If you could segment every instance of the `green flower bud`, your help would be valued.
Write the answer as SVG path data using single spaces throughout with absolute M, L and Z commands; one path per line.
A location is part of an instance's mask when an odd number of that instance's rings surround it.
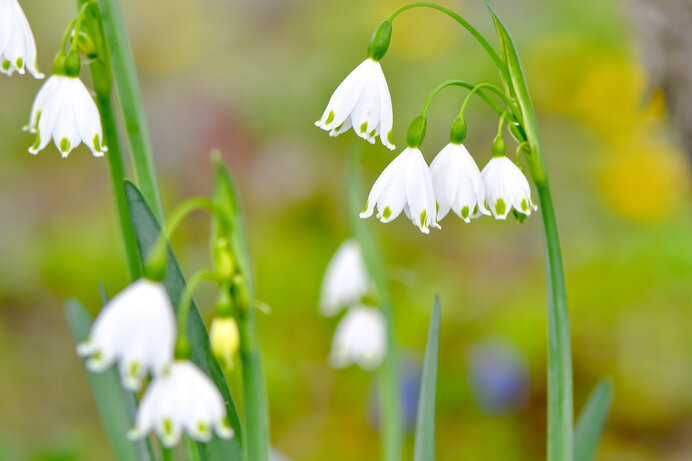
M 381 23 L 373 34 L 370 41 L 368 49 L 368 57 L 376 61 L 380 61 L 387 52 L 390 42 L 392 30 L 392 22 L 387 20 Z
M 56 57 L 53 64 L 53 74 L 58 75 L 64 75 L 66 74 L 65 67 L 65 56 L 63 53 L 59 53 Z
M 64 62 L 65 74 L 70 77 L 78 77 L 80 73 L 81 69 L 81 61 L 79 53 L 75 50 L 71 50 L 67 55 Z
M 452 127 L 450 135 L 450 141 L 455 144 L 461 144 L 464 140 L 466 136 L 467 130 L 465 121 L 461 115 L 455 119 Z
M 189 359 L 191 356 L 191 346 L 187 337 L 187 335 L 180 335 L 179 333 L 175 346 L 174 353 L 175 359 L 182 360 Z
M 225 237 L 221 237 L 214 240 L 212 251 L 212 256 L 216 273 L 222 280 L 230 280 L 234 274 L 236 269 L 235 263 L 231 248 L 230 242 Z
M 413 148 L 418 148 L 422 143 L 426 134 L 427 120 L 423 114 L 414 119 L 409 128 L 407 135 L 407 143 L 408 147 Z
M 84 55 L 92 58 L 96 57 L 96 47 L 93 41 L 89 35 L 83 32 L 79 32 L 76 36 L 73 35 L 72 39 L 77 41 L 76 47 L 79 52 Z
M 251 306 L 252 298 L 249 291 L 249 288 L 244 277 L 242 275 L 238 275 L 234 277 L 233 284 L 231 290 L 233 301 L 236 307 L 242 310 L 247 310 Z
M 217 316 L 224 317 L 231 316 L 233 312 L 233 300 L 230 293 L 229 289 L 224 288 L 221 291 L 217 300 L 216 305 L 215 311 Z
M 234 355 L 238 352 L 240 344 L 240 336 L 238 327 L 236 321 L 231 317 L 218 317 L 213 319 L 210 330 L 210 342 L 212 351 L 220 363 L 222 367 L 229 371 L 233 369 L 234 363 Z
M 492 146 L 492 153 L 493 157 L 501 157 L 506 156 L 506 145 L 504 140 L 500 134 L 494 140 Z

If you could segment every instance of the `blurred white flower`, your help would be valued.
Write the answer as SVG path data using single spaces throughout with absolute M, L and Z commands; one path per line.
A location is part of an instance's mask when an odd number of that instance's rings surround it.
M 373 370 L 379 366 L 384 356 L 386 347 L 386 339 L 385 320 L 381 311 L 375 308 L 360 306 L 356 306 L 349 309 L 338 325 L 333 339 L 330 360 L 331 365 L 336 368 L 343 368 L 355 363 L 367 370 Z
M 376 205 L 378 212 L 377 216 L 383 224 L 394 220 L 403 210 L 408 218 L 425 234 L 429 234 L 429 227 L 440 228 L 436 220 L 436 208 L 435 195 L 430 170 L 419 149 L 408 147 L 389 164 L 376 181 L 368 197 L 365 209 L 360 215 L 361 218 L 371 217 Z
M 371 58 L 367 58 L 347 76 L 334 92 L 320 120 L 316 122 L 316 126 L 329 131 L 331 136 L 337 136 L 352 127 L 358 135 L 372 144 L 376 143 L 375 139 L 379 134 L 382 144 L 392 150 L 396 147 L 391 142 L 393 119 L 391 98 L 385 77 L 379 62 Z
M 226 410 L 222 396 L 210 378 L 189 360 L 180 360 L 172 363 L 156 376 L 148 387 L 137 410 L 135 427 L 128 432 L 128 437 L 133 440 L 143 438 L 152 430 L 157 433 L 163 445 L 170 448 L 178 443 L 183 431 L 187 432 L 191 438 L 201 442 L 211 441 L 213 430 L 221 438 L 231 438 L 234 430 L 229 426 L 226 415 Z
M 71 150 L 83 142 L 90 148 L 94 156 L 99 157 L 108 149 L 103 145 L 103 136 L 100 115 L 96 105 L 89 92 L 82 82 L 78 77 L 71 77 L 64 75 L 53 75 L 45 83 L 38 93 L 32 107 L 29 124 L 24 129 L 37 134 L 34 145 L 28 149 L 30 153 L 35 154 L 41 150 L 53 139 L 63 158 L 67 157 Z
M 328 264 L 322 284 L 320 302 L 320 310 L 323 315 L 330 316 L 337 314 L 343 308 L 360 302 L 364 296 L 371 291 L 373 284 L 368 274 L 360 245 L 355 240 L 349 239 L 342 243 Z
M 176 318 L 168 295 L 162 284 L 145 279 L 139 279 L 126 288 L 106 304 L 96 319 L 86 341 L 78 345 L 77 351 L 80 356 L 90 357 L 85 364 L 91 372 L 102 372 L 118 361 L 123 386 L 129 390 L 136 391 L 140 389 L 143 380 L 148 372 L 160 373 L 163 368 L 172 361 L 176 336 Z
M 463 144 L 448 143 L 439 153 L 432 162 L 430 167 L 435 194 L 438 207 L 437 220 L 442 220 L 451 209 L 468 224 L 471 218 L 476 218 L 482 214 L 491 215 L 485 206 L 485 189 L 479 168 Z
M 531 213 L 531 209 L 536 210 L 537 206 L 531 201 L 531 190 L 527 179 L 515 163 L 505 156 L 492 158 L 482 171 L 482 175 L 485 187 L 486 204 L 496 218 L 504 220 L 513 207 L 518 212 L 528 217 Z
M 10 76 L 16 71 L 21 74 L 25 74 L 25 67 L 36 79 L 45 77 L 37 68 L 37 54 L 35 42 L 31 29 L 24 13 L 17 0 L 0 0 L 0 72 Z

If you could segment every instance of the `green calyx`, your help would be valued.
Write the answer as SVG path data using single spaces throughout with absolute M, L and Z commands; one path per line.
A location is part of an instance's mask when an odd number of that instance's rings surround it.
M 56 57 L 53 64 L 53 74 L 56 75 L 66 75 L 65 62 L 65 56 L 63 53 L 59 53 Z
M 497 135 L 493 142 L 492 147 L 492 153 L 493 157 L 502 157 L 506 156 L 506 144 L 504 140 L 501 135 Z
M 426 132 L 427 124 L 427 120 L 425 116 L 421 115 L 412 121 L 407 134 L 407 144 L 409 148 L 416 148 L 420 147 L 424 139 Z
M 455 120 L 452 126 L 450 136 L 450 142 L 457 144 L 461 144 L 465 139 L 467 132 L 467 127 L 464 119 L 460 114 Z
M 227 317 L 231 317 L 233 314 L 233 300 L 230 293 L 230 289 L 225 288 L 221 290 L 221 291 L 217 299 L 215 311 L 215 316 L 224 318 Z
M 175 346 L 174 355 L 176 360 L 185 360 L 191 358 L 191 346 L 186 334 L 179 334 Z
M 163 244 L 158 242 L 154 247 L 146 260 L 144 268 L 144 273 L 147 279 L 158 282 L 163 280 L 165 276 L 168 262 L 166 253 L 167 251 L 167 247 L 164 240 Z
M 384 20 L 378 27 L 372 35 L 368 48 L 368 57 L 376 61 L 380 61 L 387 52 L 390 42 L 392 30 L 392 22 L 389 20 Z
M 78 51 L 72 49 L 67 55 L 64 60 L 64 65 L 65 75 L 72 77 L 78 77 L 80 73 L 81 67 L 81 59 Z

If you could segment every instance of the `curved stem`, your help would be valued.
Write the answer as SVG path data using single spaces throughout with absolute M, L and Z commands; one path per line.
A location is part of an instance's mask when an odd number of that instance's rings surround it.
M 122 110 L 129 142 L 131 156 L 139 187 L 142 193 L 159 221 L 163 223 L 163 211 L 154 168 L 153 157 L 143 105 L 134 61 L 127 33 L 122 16 L 119 0 L 98 0 L 102 15 L 102 22 L 113 65 L 112 67 L 118 90 L 118 96 Z
M 493 61 L 505 80 L 509 82 L 509 74 L 506 66 L 495 50 L 483 36 L 469 23 L 458 14 L 447 8 L 433 3 L 425 2 L 415 2 L 410 4 L 402 6 L 391 13 L 387 19 L 391 21 L 397 16 L 403 12 L 412 8 L 423 7 L 434 9 L 446 14 L 461 25 L 476 39 Z
M 441 90 L 450 86 L 457 86 L 472 90 L 472 92 L 466 97 L 469 98 L 471 94 L 476 94 L 480 97 L 494 110 L 499 114 L 502 114 L 503 110 L 499 105 L 484 93 L 479 91 L 480 90 L 473 91 L 474 85 L 464 81 L 458 80 L 449 80 L 439 84 L 429 95 L 424 104 L 421 115 L 425 116 L 428 106 Z M 506 97 L 503 93 L 502 95 L 506 100 Z M 501 93 L 502 90 L 497 89 Z
M 212 271 L 203 270 L 194 274 L 186 285 L 181 296 L 179 306 L 177 312 L 177 322 L 178 336 L 177 343 L 182 344 L 189 344 L 187 337 L 187 322 L 188 316 L 192 303 L 193 294 L 196 289 L 203 280 L 216 282 L 216 274 Z
M 511 99 L 501 90 L 494 85 L 487 83 L 480 83 L 471 88 L 471 91 L 469 92 L 462 105 L 459 115 L 463 118 L 466 108 L 472 96 L 477 93 L 481 98 L 483 94 L 480 90 L 486 89 L 490 90 L 500 97 L 507 106 L 507 108 L 513 112 L 514 117 L 518 120 L 521 119 L 514 112 L 514 108 Z M 501 117 L 504 111 L 495 109 Z

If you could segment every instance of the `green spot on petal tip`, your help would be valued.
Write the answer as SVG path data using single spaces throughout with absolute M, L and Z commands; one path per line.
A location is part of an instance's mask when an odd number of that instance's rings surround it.
M 498 216 L 501 216 L 505 214 L 506 209 L 506 205 L 503 199 L 499 198 L 496 202 L 495 206 L 495 210 Z
M 383 212 L 383 215 L 384 219 L 388 219 L 391 215 L 391 211 L 390 207 L 386 206 Z
M 330 124 L 334 119 L 335 118 L 335 114 L 334 111 L 330 111 L 327 118 L 325 122 L 326 125 Z

